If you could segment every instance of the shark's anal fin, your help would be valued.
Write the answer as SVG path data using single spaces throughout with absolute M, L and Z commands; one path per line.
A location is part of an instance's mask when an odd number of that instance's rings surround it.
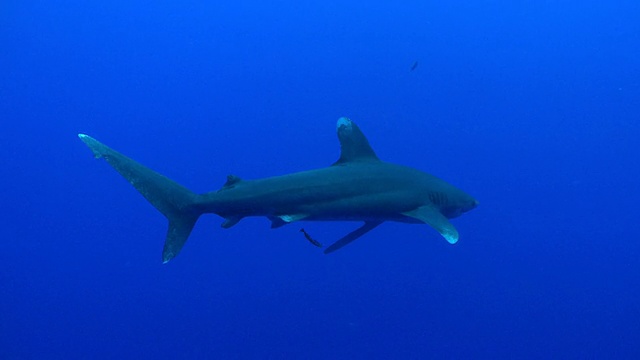
M 362 226 L 343 237 L 325 249 L 324 252 L 326 254 L 333 252 L 343 247 L 362 236 L 382 223 L 382 221 L 367 221 Z
M 417 219 L 429 225 L 439 232 L 449 243 L 454 244 L 458 241 L 459 236 L 457 231 L 447 218 L 443 215 L 435 208 L 431 206 L 423 206 L 414 210 L 402 213 L 405 215 Z

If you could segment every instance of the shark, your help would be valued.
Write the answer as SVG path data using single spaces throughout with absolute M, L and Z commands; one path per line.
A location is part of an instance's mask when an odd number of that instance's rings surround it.
M 269 218 L 273 229 L 298 221 L 351 221 L 362 222 L 361 226 L 339 239 L 324 250 L 326 254 L 333 252 L 352 242 L 387 221 L 429 225 L 451 244 L 455 244 L 459 238 L 458 232 L 449 220 L 477 207 L 479 203 L 475 198 L 441 179 L 417 169 L 380 160 L 360 128 L 350 118 L 342 117 L 337 120 L 336 130 L 340 145 L 340 156 L 332 165 L 327 167 L 254 180 L 246 180 L 234 175 L 228 175 L 225 183 L 219 190 L 198 194 L 157 172 L 120 153 L 86 134 L 78 134 L 79 138 L 90 148 L 95 158 L 102 158 L 118 172 L 168 220 L 168 228 L 162 253 L 162 262 L 166 263 L 175 258 L 184 246 L 198 219 L 202 214 L 213 213 L 223 218 L 222 228 L 230 228 L 246 217 L 256 216 Z

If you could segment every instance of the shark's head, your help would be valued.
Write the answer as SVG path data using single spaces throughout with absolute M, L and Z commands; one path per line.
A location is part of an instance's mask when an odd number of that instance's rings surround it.
M 458 195 L 452 198 L 447 198 L 444 204 L 441 205 L 441 210 L 442 214 L 449 218 L 454 218 L 459 216 L 477 207 L 479 203 L 476 199 L 469 195 L 461 191 Z

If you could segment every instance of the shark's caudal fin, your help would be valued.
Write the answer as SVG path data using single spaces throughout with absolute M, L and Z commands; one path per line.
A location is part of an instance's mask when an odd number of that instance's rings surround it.
M 164 264 L 178 254 L 185 243 L 201 213 L 194 206 L 198 195 L 177 183 L 114 150 L 85 134 L 78 134 L 79 138 L 92 150 L 96 158 L 103 158 L 128 181 L 157 209 L 168 219 L 169 225 L 162 256 Z

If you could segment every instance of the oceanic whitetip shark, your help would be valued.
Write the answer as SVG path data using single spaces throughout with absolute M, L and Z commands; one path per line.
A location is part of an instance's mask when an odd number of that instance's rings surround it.
M 181 250 L 200 215 L 207 213 L 214 213 L 224 218 L 222 228 L 229 228 L 247 216 L 266 216 L 271 222 L 271 227 L 276 228 L 289 223 L 302 220 L 325 221 L 362 221 L 363 225 L 326 248 L 325 253 L 333 252 L 353 241 L 386 221 L 428 224 L 436 230 L 451 244 L 457 243 L 459 236 L 457 230 L 448 220 L 476 207 L 479 203 L 471 196 L 442 180 L 419 170 L 382 161 L 378 158 L 364 135 L 356 124 L 348 118 L 342 117 L 337 121 L 337 133 L 341 147 L 340 158 L 329 167 L 255 180 L 244 180 L 231 174 L 221 189 L 203 194 L 197 194 L 175 182 L 114 150 L 85 134 L 78 134 L 79 138 L 92 150 L 96 158 L 103 158 L 127 180 L 155 207 L 168 219 L 169 225 L 162 255 L 164 264 L 174 258 Z M 310 241 L 314 242 L 307 233 L 301 230 Z

